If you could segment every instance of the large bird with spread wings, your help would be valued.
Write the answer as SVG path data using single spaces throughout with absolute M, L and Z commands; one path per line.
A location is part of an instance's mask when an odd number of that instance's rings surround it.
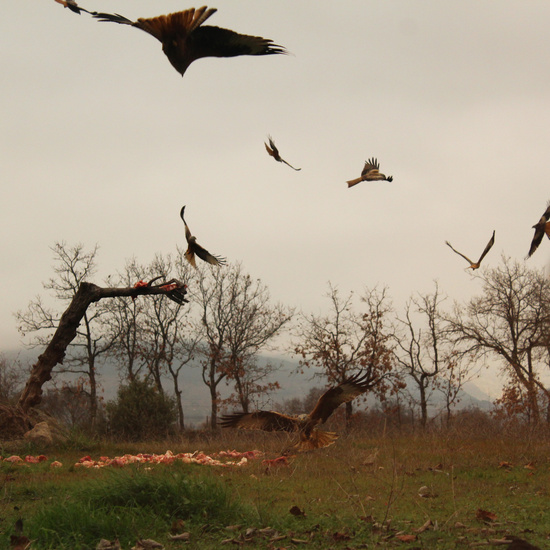
M 212 265 L 224 265 L 226 262 L 225 258 L 214 256 L 196 242 L 196 237 L 192 235 L 188 226 L 184 218 L 184 214 L 185 206 L 183 206 L 180 211 L 180 215 L 185 227 L 185 234 L 188 245 L 187 251 L 185 253 L 185 257 L 192 266 L 196 268 L 195 254 L 204 261 Z
M 173 66 L 182 76 L 193 61 L 205 57 L 232 57 L 244 55 L 262 55 L 283 54 L 287 53 L 286 49 L 280 45 L 274 44 L 272 40 L 254 36 L 241 34 L 228 29 L 202 24 L 218 10 L 204 6 L 198 9 L 192 8 L 182 11 L 150 18 L 138 18 L 135 22 L 119 14 L 101 13 L 87 10 L 78 6 L 74 0 L 55 0 L 77 13 L 83 11 L 104 22 L 113 22 L 131 26 L 142 30 L 150 34 L 161 42 L 163 51 Z
M 268 135 L 269 145 L 264 142 L 265 147 L 269 155 L 273 157 L 276 161 L 281 162 L 285 164 L 296 171 L 300 171 L 302 168 L 296 168 L 288 163 L 288 162 L 281 157 L 277 148 L 274 143 L 273 139 Z
M 361 377 L 360 373 L 345 380 L 338 385 L 326 391 L 319 399 L 313 410 L 307 415 L 302 415 L 298 417 L 287 415 L 272 411 L 257 411 L 250 413 L 238 413 L 222 416 L 220 424 L 223 428 L 255 429 L 269 431 L 299 432 L 299 440 L 289 448 L 289 450 L 306 451 L 325 447 L 333 444 L 338 437 L 336 433 L 316 429 L 317 425 L 325 423 L 335 410 L 342 404 L 350 401 L 371 388 L 373 383 L 367 373 Z
M 361 173 L 361 177 L 347 181 L 348 188 L 353 186 L 363 181 L 378 181 L 385 180 L 389 182 L 393 182 L 393 176 L 386 176 L 379 172 L 379 164 L 376 158 L 372 158 L 364 162 L 364 167 Z
M 549 201 L 547 208 L 537 224 L 534 225 L 535 232 L 531 243 L 527 258 L 531 257 L 534 252 L 535 252 L 542 241 L 544 235 L 545 233 L 549 239 L 550 237 L 550 203 Z
M 466 256 L 457 250 L 451 245 L 449 241 L 444 241 L 455 253 L 459 255 L 471 264 L 467 269 L 475 270 L 479 268 L 482 261 L 494 244 L 495 240 L 495 232 L 494 230 L 492 236 L 481 255 L 478 261 L 474 262 Z

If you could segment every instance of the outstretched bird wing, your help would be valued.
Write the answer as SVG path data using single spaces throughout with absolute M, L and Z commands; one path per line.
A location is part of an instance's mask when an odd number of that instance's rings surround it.
M 537 224 L 532 227 L 536 230 L 535 231 L 527 257 L 528 258 L 534 253 L 540 244 L 542 240 L 545 232 L 550 239 L 550 203 L 549 203 L 546 210 L 542 216 Z
M 125 17 L 118 14 L 114 14 L 90 12 L 93 16 L 101 21 L 130 25 L 140 29 L 150 34 L 162 42 L 164 52 L 175 69 L 183 75 L 192 62 L 203 57 L 231 57 L 243 55 L 259 55 L 282 54 L 287 53 L 284 47 L 274 44 L 272 40 L 238 33 L 231 30 L 212 26 L 201 26 L 205 21 L 218 10 L 204 6 L 197 9 L 193 8 L 179 12 L 159 16 L 151 18 L 140 18 L 136 21 L 132 21 Z
M 460 252 L 458 251 L 451 245 L 449 241 L 445 241 L 445 245 L 446 243 L 454 252 L 462 257 L 472 265 L 475 264 L 469 258 Z
M 261 37 L 243 34 L 227 29 L 214 26 L 203 26 L 195 30 L 192 36 L 192 46 L 197 57 L 231 57 L 243 55 L 262 55 L 283 54 L 287 53 L 286 49 L 280 45 L 274 44 L 272 40 Z
M 226 259 L 221 257 L 215 256 L 210 253 L 204 248 L 196 242 L 196 238 L 192 235 L 184 217 L 185 204 L 181 209 L 180 216 L 184 223 L 186 240 L 188 244 L 188 247 L 185 256 L 189 263 L 194 267 L 196 267 L 195 256 L 196 255 L 204 261 L 212 265 L 223 265 L 226 263 Z
M 372 387 L 372 380 L 369 379 L 368 374 L 360 376 L 360 373 L 345 380 L 337 386 L 329 389 L 320 397 L 309 417 L 311 421 L 323 423 L 327 420 L 337 407 L 344 403 L 349 402 Z
M 152 35 L 164 44 L 187 38 L 193 32 L 212 15 L 218 10 L 215 8 L 208 8 L 204 6 L 198 9 L 193 8 L 179 12 L 158 16 L 151 18 L 139 18 L 135 22 L 119 14 L 99 13 L 93 13 L 94 17 L 103 22 L 113 22 L 133 26 L 142 30 Z
M 269 145 L 264 142 L 264 144 L 269 155 L 273 157 L 277 161 L 282 162 L 296 171 L 300 171 L 302 168 L 296 168 L 290 164 L 280 156 L 279 152 L 271 136 L 268 136 L 269 141 Z
M 219 424 L 224 428 L 256 429 L 266 431 L 281 431 L 294 432 L 299 430 L 302 424 L 299 419 L 272 411 L 260 411 L 249 413 L 238 413 L 222 416 Z
M 372 158 L 366 161 L 365 162 L 364 167 L 361 173 L 361 177 L 373 176 L 377 175 L 379 172 L 379 164 L 377 160 L 378 159 Z
M 200 245 L 198 243 L 194 242 L 192 246 L 192 249 L 195 254 L 204 261 L 212 265 L 226 265 L 226 258 L 220 257 L 221 256 L 216 256 L 210 253 Z
M 78 6 L 75 0 L 55 0 L 56 2 L 61 4 L 65 7 L 68 8 L 75 13 L 79 14 L 83 11 L 90 14 L 94 13 L 87 10 Z
M 492 236 L 481 255 L 477 263 L 478 267 L 480 265 L 483 259 L 492 247 L 494 245 L 495 239 L 495 232 L 494 230 Z

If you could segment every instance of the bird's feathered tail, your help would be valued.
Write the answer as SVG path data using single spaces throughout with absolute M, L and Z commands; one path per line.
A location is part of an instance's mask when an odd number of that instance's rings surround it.
M 348 187 L 348 188 L 353 186 L 361 182 L 362 180 L 363 182 L 362 177 L 361 177 L 347 181 Z
M 314 430 L 309 437 L 301 437 L 299 441 L 294 446 L 293 444 L 292 449 L 299 452 L 303 452 L 317 449 L 327 447 L 335 443 L 339 436 L 335 432 L 331 432 L 319 430 Z

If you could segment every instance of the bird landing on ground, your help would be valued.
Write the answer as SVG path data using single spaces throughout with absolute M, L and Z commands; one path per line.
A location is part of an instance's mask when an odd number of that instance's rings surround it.
M 347 181 L 348 188 L 353 186 L 363 181 L 379 181 L 384 180 L 389 182 L 393 182 L 393 176 L 386 176 L 379 172 L 379 164 L 376 158 L 372 158 L 364 162 L 364 167 L 361 173 L 361 177 Z
M 466 256 L 460 252 L 453 248 L 449 241 L 444 241 L 454 252 L 462 257 L 470 263 L 470 266 L 465 269 L 470 269 L 475 270 L 479 268 L 482 261 L 494 244 L 495 240 L 495 232 L 494 230 L 492 236 L 481 255 L 478 261 L 474 262 Z
M 299 436 L 298 441 L 288 448 L 285 453 L 308 451 L 326 447 L 333 444 L 339 436 L 335 433 L 316 429 L 317 425 L 325 423 L 337 407 L 344 403 L 351 401 L 356 397 L 370 389 L 373 384 L 367 373 L 361 377 L 360 373 L 345 380 L 338 385 L 326 391 L 319 399 L 313 410 L 302 418 L 271 411 L 257 411 L 250 413 L 235 413 L 221 417 L 220 425 L 225 428 L 257 429 L 267 431 L 275 431 L 298 432 Z
M 269 145 L 264 142 L 265 147 L 269 155 L 273 157 L 276 161 L 281 162 L 285 164 L 296 171 L 302 170 L 300 168 L 296 168 L 289 164 L 286 160 L 282 159 L 277 148 L 274 143 L 273 139 L 268 135 Z
M 183 206 L 180 212 L 180 216 L 185 226 L 185 234 L 188 245 L 188 249 L 185 253 L 185 257 L 192 266 L 196 268 L 195 255 L 202 259 L 204 261 L 212 265 L 225 265 L 226 261 L 224 258 L 213 255 L 196 242 L 196 237 L 192 235 L 188 226 L 184 218 L 184 214 L 185 206 Z

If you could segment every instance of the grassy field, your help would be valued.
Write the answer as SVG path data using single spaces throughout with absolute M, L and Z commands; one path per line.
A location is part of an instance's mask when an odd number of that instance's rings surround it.
M 209 454 L 228 449 L 265 451 L 265 458 L 275 458 L 286 441 L 276 435 L 245 433 L 190 440 L 125 445 L 81 444 L 61 450 L 19 449 L 17 455 L 46 454 L 47 460 L 38 464 L 0 462 L 0 548 L 10 548 L 10 534 L 23 535 L 33 540 L 31 548 L 95 549 L 100 539 L 119 540 L 122 548 L 134 547 L 138 539 L 154 539 L 168 548 L 219 548 L 226 545 L 254 548 L 418 548 L 450 549 L 484 546 L 514 535 L 543 548 L 550 547 L 550 440 L 539 437 L 500 437 L 482 438 L 434 435 L 375 438 L 344 436 L 328 449 L 292 457 L 287 465 L 269 467 L 259 458 L 239 467 L 221 467 L 176 463 L 88 469 L 74 466 L 83 455 L 116 457 L 124 454 L 204 451 Z M 5 459 L 14 451 L 7 444 L 0 452 Z M 49 465 L 56 459 L 64 465 L 55 469 Z M 170 540 L 173 535 L 182 535 L 181 540 Z

